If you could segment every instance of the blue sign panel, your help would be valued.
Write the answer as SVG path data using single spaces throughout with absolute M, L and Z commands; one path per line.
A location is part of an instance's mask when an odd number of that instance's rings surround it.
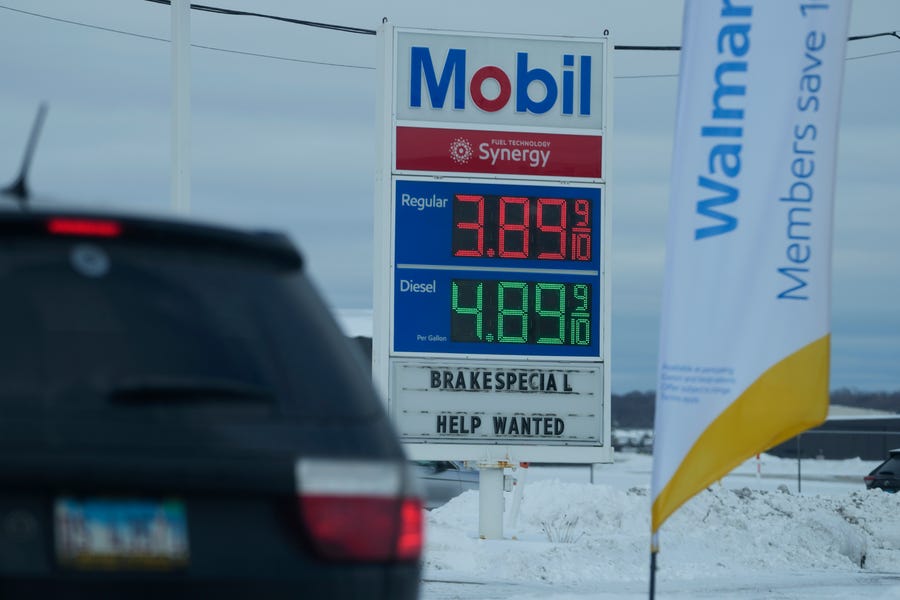
M 600 188 L 418 180 L 397 180 L 395 193 L 394 312 L 394 352 L 563 357 L 600 357 L 601 327 L 600 229 L 601 207 Z

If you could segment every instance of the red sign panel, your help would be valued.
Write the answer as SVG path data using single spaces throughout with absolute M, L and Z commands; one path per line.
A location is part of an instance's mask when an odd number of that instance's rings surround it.
M 400 170 L 507 175 L 595 178 L 602 178 L 601 158 L 602 136 L 453 129 L 397 126 L 396 131 L 396 169 Z

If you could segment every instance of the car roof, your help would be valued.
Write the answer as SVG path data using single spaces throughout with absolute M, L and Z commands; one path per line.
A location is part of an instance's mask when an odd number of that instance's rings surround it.
M 143 213 L 98 207 L 87 208 L 45 203 L 22 206 L 11 203 L 0 202 L 0 234 L 40 235 L 48 233 L 47 228 L 50 220 L 60 219 L 72 223 L 113 221 L 119 225 L 124 239 L 171 245 L 187 245 L 249 252 L 283 264 L 292 268 L 301 268 L 302 258 L 296 247 L 286 235 L 276 231 L 243 229 L 230 225 L 212 223 L 187 216 L 172 214 Z

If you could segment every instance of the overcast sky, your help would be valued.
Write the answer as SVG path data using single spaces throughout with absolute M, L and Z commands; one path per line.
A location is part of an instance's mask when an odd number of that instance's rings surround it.
M 247 226 L 286 230 L 301 248 L 325 297 L 333 308 L 371 308 L 376 78 L 374 67 L 375 37 L 316 29 L 255 18 L 192 12 L 193 44 L 280 58 L 267 58 L 195 47 L 192 52 L 192 215 Z M 143 0 L 0 0 L 0 182 L 14 178 L 38 102 L 49 101 L 50 109 L 30 180 L 37 195 L 79 204 L 92 203 L 161 212 L 170 210 L 171 55 L 167 40 L 170 36 L 170 8 Z M 900 126 L 900 38 L 880 38 L 849 43 L 843 94 L 835 210 L 831 388 L 900 389 Z M 612 132 L 606 140 L 611 169 L 607 196 L 612 204 L 612 386 L 615 393 L 655 388 L 664 234 L 677 86 L 678 52 L 613 52 Z M 674 0 L 587 0 L 583 2 L 491 1 L 341 1 L 310 3 L 287 0 L 207 0 L 210 5 L 373 29 L 386 17 L 396 25 L 472 31 L 594 36 L 609 28 L 614 44 L 680 45 L 682 3 Z M 900 3 L 896 0 L 854 0 L 850 35 L 900 30 Z

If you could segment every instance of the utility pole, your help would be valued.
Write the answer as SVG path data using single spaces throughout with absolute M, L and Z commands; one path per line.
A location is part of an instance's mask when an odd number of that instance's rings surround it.
M 172 77 L 173 97 L 172 132 L 172 203 L 176 212 L 186 214 L 190 212 L 190 184 L 191 166 L 190 117 L 190 0 L 171 0 Z

